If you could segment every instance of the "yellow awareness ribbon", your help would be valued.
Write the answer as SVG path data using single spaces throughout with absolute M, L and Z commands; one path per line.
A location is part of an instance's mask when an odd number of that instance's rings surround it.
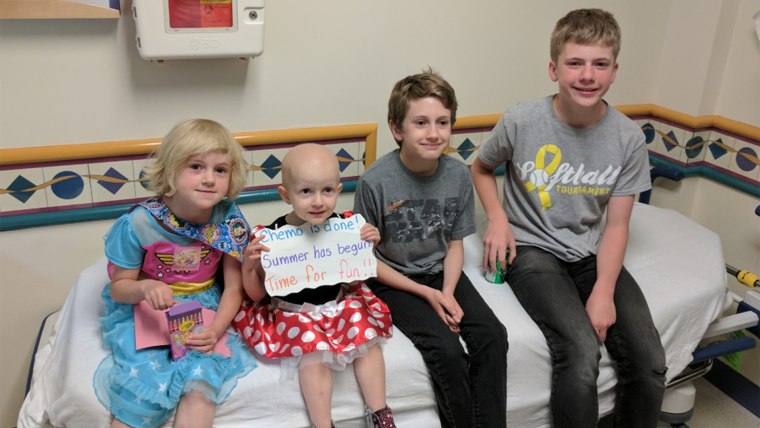
M 555 173 L 561 161 L 561 150 L 556 145 L 548 144 L 541 147 L 537 153 L 535 164 L 535 169 L 531 175 L 533 177 L 541 177 L 541 172 L 545 172 L 548 177 Z M 552 206 L 551 198 L 548 192 L 544 190 L 549 183 L 548 179 L 537 185 L 531 181 L 525 183 L 525 187 L 528 192 L 537 191 L 543 210 Z M 548 166 L 546 164 L 546 153 L 554 155 Z

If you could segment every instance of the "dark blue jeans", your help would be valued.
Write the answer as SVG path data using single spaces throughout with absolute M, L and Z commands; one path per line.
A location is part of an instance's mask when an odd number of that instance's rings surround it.
M 468 428 L 473 427 L 506 427 L 507 330 L 496 317 L 463 272 L 454 294 L 464 314 L 460 323 L 461 335 L 467 347 L 466 353 L 459 339 L 460 335 L 452 332 L 426 301 L 412 294 L 392 288 L 373 280 L 366 281 L 373 290 L 390 308 L 394 325 L 410 339 L 421 354 L 430 374 L 437 403 L 439 416 L 442 427 Z M 443 274 L 410 276 L 416 282 L 441 290 L 443 279 Z
M 598 418 L 597 382 L 600 347 L 598 337 L 585 310 L 585 305 L 596 280 L 596 256 L 591 256 L 572 263 L 561 261 L 553 255 L 535 247 L 520 246 L 513 264 L 508 269 L 507 280 L 519 301 L 544 334 L 551 354 L 553 369 L 551 399 L 551 411 L 554 427 L 596 427 Z M 614 422 L 616 427 L 656 427 L 664 390 L 665 358 L 659 335 L 654 325 L 648 306 L 640 289 L 631 275 L 623 267 L 616 285 L 614 299 L 616 310 L 616 322 L 608 330 L 605 345 L 610 355 L 616 362 L 618 379 Z

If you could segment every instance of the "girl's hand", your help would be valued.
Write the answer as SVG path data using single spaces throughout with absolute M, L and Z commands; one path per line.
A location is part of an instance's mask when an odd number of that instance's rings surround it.
M 375 247 L 379 243 L 381 238 L 378 228 L 368 223 L 365 223 L 360 230 L 360 236 L 363 241 L 367 241 L 371 242 Z
M 167 309 L 175 304 L 172 291 L 169 285 L 160 281 L 152 280 L 144 280 L 140 282 L 143 298 L 154 310 L 163 310 Z
M 192 335 L 186 342 L 187 346 L 192 349 L 204 353 L 212 352 L 221 335 L 217 335 L 216 331 L 212 328 L 207 328 L 203 331 Z
M 261 253 L 270 251 L 269 247 L 259 242 L 264 238 L 263 234 L 257 237 L 253 236 L 244 253 L 242 263 L 245 270 L 254 270 L 260 263 Z

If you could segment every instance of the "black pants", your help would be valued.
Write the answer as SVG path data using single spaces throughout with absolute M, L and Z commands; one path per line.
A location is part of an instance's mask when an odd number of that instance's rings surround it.
M 418 296 L 387 286 L 374 280 L 366 281 L 373 290 L 390 308 L 394 325 L 410 339 L 422 355 L 431 377 L 442 427 L 468 428 L 473 427 L 506 427 L 507 330 L 496 317 L 463 272 L 453 295 L 465 314 L 460 323 L 461 334 L 453 333 L 427 302 Z M 443 278 L 441 274 L 412 276 L 412 280 L 441 291 Z M 460 341 L 460 335 L 466 345 L 466 352 Z
M 553 368 L 551 398 L 552 426 L 573 428 L 596 427 L 598 416 L 597 381 L 601 354 L 598 337 L 585 310 L 585 304 L 596 281 L 596 257 L 591 256 L 573 263 L 561 261 L 551 254 L 535 247 L 519 246 L 517 257 L 509 269 L 507 279 L 517 298 L 542 331 L 551 353 Z M 665 354 L 646 301 L 638 285 L 624 267 L 619 275 L 614 294 L 614 302 L 616 309 L 616 322 L 608 330 L 605 345 L 611 357 L 616 361 L 618 380 L 615 417 L 615 427 L 656 427 L 664 392 Z

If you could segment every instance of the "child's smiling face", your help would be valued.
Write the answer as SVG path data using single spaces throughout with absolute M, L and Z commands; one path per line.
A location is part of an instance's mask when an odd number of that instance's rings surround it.
M 410 101 L 408 111 L 400 129 L 390 122 L 391 130 L 397 141 L 401 141 L 400 153 L 402 162 L 408 169 L 420 175 L 431 175 L 436 171 L 439 158 L 448 146 L 451 133 L 451 111 L 445 107 L 437 97 L 426 97 Z
M 226 154 L 214 152 L 210 153 L 190 156 L 175 176 L 176 186 L 176 193 L 170 197 L 165 198 L 172 212 L 182 219 L 196 223 L 206 223 L 209 219 L 215 206 L 226 197 L 230 181 L 230 157 Z
M 284 201 L 293 207 L 292 215 L 288 215 L 288 224 L 299 225 L 307 222 L 311 224 L 321 224 L 333 214 L 337 203 L 337 199 L 342 187 L 337 159 L 330 151 L 322 146 L 314 145 L 300 145 L 290 151 L 283 162 L 283 183 L 277 190 Z
M 549 67 L 549 74 L 551 79 L 558 83 L 559 91 L 558 102 L 566 111 L 560 112 L 566 114 L 573 110 L 581 109 L 595 113 L 604 106 L 603 98 L 615 79 L 618 66 L 614 56 L 612 47 L 606 47 L 599 44 L 583 45 L 568 41 L 562 49 L 556 61 L 551 61 Z

